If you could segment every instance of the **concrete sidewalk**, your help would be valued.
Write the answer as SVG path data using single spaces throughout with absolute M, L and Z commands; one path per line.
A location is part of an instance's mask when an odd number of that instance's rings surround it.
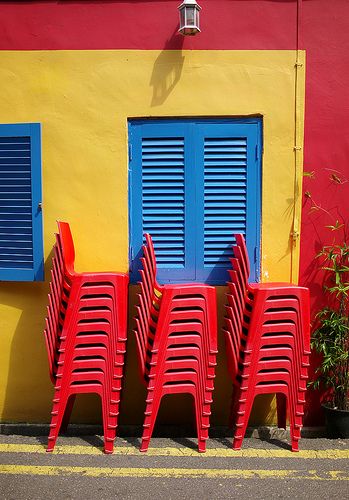
M 286 440 L 245 438 L 242 451 L 232 451 L 231 438 L 219 437 L 209 439 L 205 455 L 197 453 L 196 438 L 153 438 L 147 455 L 139 452 L 140 438 L 116 438 L 114 455 L 104 455 L 102 451 L 103 439 L 96 435 L 77 437 L 60 437 L 54 453 L 49 454 L 45 451 L 47 436 L 1 435 L 0 440 L 0 494 L 2 499 L 11 500 L 51 498 L 102 499 L 117 498 L 143 500 L 161 498 L 165 496 L 169 499 L 282 498 L 308 498 L 327 499 L 331 497 L 349 499 L 349 440 L 335 440 L 303 438 L 300 442 L 300 453 L 292 453 Z

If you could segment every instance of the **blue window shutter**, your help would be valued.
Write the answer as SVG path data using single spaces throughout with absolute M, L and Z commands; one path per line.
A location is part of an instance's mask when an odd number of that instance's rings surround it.
M 261 188 L 260 173 L 261 151 L 261 122 L 258 118 L 238 119 L 216 119 L 132 120 L 129 124 L 129 135 L 132 146 L 132 156 L 130 160 L 130 220 L 131 278 L 133 282 L 139 279 L 136 267 L 140 257 L 143 232 L 148 232 L 153 235 L 158 264 L 158 274 L 160 282 L 199 281 L 214 284 L 225 284 L 228 278 L 227 270 L 231 265 L 229 259 L 232 255 L 233 233 L 241 232 L 245 235 L 251 261 L 251 280 L 255 281 L 259 278 L 260 217 Z
M 15 281 L 30 281 L 43 279 L 43 252 L 42 229 L 41 194 L 41 131 L 40 124 L 12 124 L 10 125 L 0 125 L 0 280 Z

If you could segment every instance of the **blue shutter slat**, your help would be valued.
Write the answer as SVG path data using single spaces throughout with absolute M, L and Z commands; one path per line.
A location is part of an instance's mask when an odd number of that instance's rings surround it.
M 27 173 L 22 171 L 12 172 L 8 172 L 0 169 L 0 184 L 8 182 L 14 182 L 27 183 L 31 184 L 30 181 L 30 174 Z
M 166 189 L 166 196 L 176 196 L 182 198 L 180 191 L 183 187 L 183 182 L 179 183 L 168 183 L 164 182 L 150 183 L 145 182 L 146 190 L 144 193 L 144 199 L 151 198 L 151 197 L 156 198 L 163 196 L 163 189 Z
M 160 166 L 163 168 L 162 174 L 174 179 L 178 178 L 182 173 L 182 162 L 174 163 L 166 162 L 164 161 L 157 163 L 154 161 L 148 162 L 143 160 L 143 165 L 147 167 L 147 173 L 149 177 L 153 174 L 155 179 L 157 178 L 158 170 Z M 165 168 L 167 163 L 169 163 L 168 169 Z M 151 167 L 154 165 L 154 168 Z
M 26 186 L 12 186 L 2 185 L 0 188 L 0 200 L 5 199 L 17 198 L 22 200 L 27 199 L 31 199 L 31 191 L 27 189 L 30 187 Z M 1 181 L 0 179 L 0 183 L 1 185 Z
M 7 209 L 11 211 L 19 208 L 24 211 L 25 210 L 30 210 L 31 212 L 31 200 L 1 200 L 0 198 L 0 203 L 4 208 L 5 211 Z
M 6 198 L 0 195 L 0 204 L 1 206 L 5 207 L 5 211 L 8 207 L 18 207 L 29 206 L 31 209 L 31 196 L 24 196 L 20 197 L 19 198 L 18 193 L 12 193 L 14 198 L 10 198 L 7 194 Z
M 219 201 L 215 202 L 211 200 L 207 202 L 207 199 L 205 199 L 206 211 L 207 214 L 213 213 L 213 214 L 220 210 L 224 210 L 226 214 L 226 212 L 234 212 L 241 209 L 244 210 L 246 206 L 245 201 L 245 199 L 241 202 L 237 200 L 232 200 L 231 203 L 226 203 Z
M 145 201 L 148 197 L 150 199 L 156 196 L 158 198 L 161 200 L 162 196 L 160 195 L 159 194 L 159 187 L 162 187 L 162 185 L 158 185 L 156 189 L 154 188 L 148 188 L 146 193 L 144 193 L 144 197 Z M 178 193 L 178 189 L 173 188 L 175 187 L 170 186 L 166 191 L 166 196 L 170 196 L 172 200 L 176 198 L 181 200 L 182 196 Z
M 0 157 L 2 159 L 10 159 L 14 158 L 22 160 L 25 159 L 29 162 L 31 157 L 30 154 L 30 149 L 24 150 L 16 150 L 14 149 L 12 150 L 1 148 L 1 152 Z
M 28 267 L 29 264 L 33 265 L 33 263 L 32 262 L 22 261 L 14 259 L 8 260 L 3 259 L 5 260 L 0 259 L 0 267 L 5 269 L 9 271 L 14 269 L 22 271 L 25 271 Z
M 246 215 L 243 211 L 243 213 L 240 212 L 235 214 L 231 213 L 226 214 L 225 212 L 219 212 L 218 210 L 214 213 L 210 213 L 206 214 L 205 219 L 205 225 L 208 229 L 210 228 L 219 227 L 219 224 L 223 222 L 224 221 L 238 222 L 244 219 L 245 219 Z M 206 235 L 206 231 L 205 230 L 204 235 Z M 220 222 L 217 221 L 219 220 Z
M 214 213 L 218 210 L 224 211 L 226 214 L 227 210 L 230 210 L 234 208 L 238 209 L 240 208 L 244 208 L 244 200 L 240 199 L 243 197 L 239 197 L 239 200 L 233 200 L 235 199 L 221 201 L 217 199 L 217 203 L 211 200 L 207 200 L 207 198 L 205 198 L 205 202 L 207 209 L 207 213 L 210 213 L 210 211 L 214 212 Z
M 0 233 L 7 231 L 13 231 L 17 230 L 21 232 L 22 234 L 27 233 L 31 233 L 32 229 L 30 225 L 27 227 L 23 221 L 17 221 L 19 220 L 14 221 L 10 221 L 0 220 Z
M 178 220 L 180 222 L 176 222 L 176 220 L 167 221 L 159 220 L 155 221 L 152 225 L 153 229 L 152 228 L 153 232 L 158 228 L 164 228 L 168 227 L 173 229 L 174 228 L 179 229 L 177 230 L 183 231 L 183 226 L 182 222 L 183 218 Z M 161 229 L 161 234 L 163 234 L 163 229 Z
M 167 262 L 169 266 L 170 265 L 181 265 L 183 261 L 182 260 L 182 259 L 178 257 L 178 253 L 183 251 L 184 246 L 180 244 L 174 247 L 170 248 L 167 247 L 166 250 L 160 247 L 159 249 L 159 244 L 162 241 L 158 242 L 154 242 L 154 243 L 154 247 L 158 243 L 157 258 L 159 258 L 159 262 Z
M 0 202 L 1 204 L 3 200 L 13 199 L 14 200 L 26 201 L 27 200 L 31 201 L 31 192 L 26 189 L 22 191 L 17 190 L 19 189 L 14 188 L 6 190 L 6 192 L 4 191 L 5 187 L 3 186 L 1 187 L 0 188 Z
M 149 204 L 153 203 L 153 199 L 155 203 L 155 200 L 160 203 L 167 203 L 170 207 L 170 205 L 174 205 L 177 206 L 177 203 L 183 199 L 177 194 L 173 194 L 169 193 L 171 194 L 167 196 L 158 195 L 154 196 L 155 195 L 149 196 L 149 199 L 147 199 L 147 196 L 144 196 L 144 204 L 149 203 Z M 146 194 L 149 195 L 149 193 Z
M 211 167 L 215 165 L 219 166 L 223 164 L 227 163 L 231 165 L 243 165 L 245 160 L 246 160 L 246 155 L 236 154 L 233 152 L 227 153 L 229 152 L 225 152 L 225 153 L 218 156 L 219 155 L 211 155 L 206 153 L 206 162 L 207 166 Z M 234 154 L 234 158 L 231 157 L 232 154 Z
M 0 254 L 1 256 L 0 261 L 11 261 L 11 260 L 15 261 L 26 262 L 31 265 L 33 264 L 33 260 L 31 256 L 32 252 L 31 248 L 27 249 L 15 246 L 13 247 L 0 247 Z
M 32 219 L 31 214 L 23 213 L 22 214 L 20 210 L 16 210 L 12 209 L 11 213 L 5 212 L 6 211 L 0 208 L 0 221 L 9 222 L 9 223 L 13 221 L 22 221 L 23 223 L 27 223 L 27 221 L 31 221 Z
M 158 201 L 159 202 L 155 201 L 154 202 L 153 204 L 149 203 L 145 203 L 144 206 L 143 214 L 146 214 L 145 215 L 154 213 L 155 214 L 161 214 L 162 219 L 164 216 L 164 210 L 166 210 L 166 215 L 182 215 L 183 213 L 183 204 L 181 203 L 175 205 L 164 202 Z
M 154 151 L 151 153 L 146 149 L 143 150 L 146 155 L 145 161 L 148 162 L 152 160 L 153 160 L 157 163 L 163 162 L 163 160 L 167 163 L 171 164 L 171 161 L 180 160 L 182 159 L 182 156 L 181 151 L 177 152 L 176 150 L 176 152 L 172 150 L 170 152 L 166 147 L 166 152 L 160 152 Z
M 215 203 L 222 205 L 222 206 L 227 203 L 230 207 L 230 204 L 235 202 L 236 201 L 243 201 L 244 197 L 246 197 L 246 193 L 247 192 L 243 191 L 242 192 L 238 192 L 235 197 L 234 194 L 232 194 L 225 196 L 220 195 L 212 196 L 207 195 L 203 197 L 205 201 L 208 205 L 211 203 Z
M 233 146 L 231 147 L 224 147 L 224 151 L 223 154 L 225 153 L 229 153 L 233 152 L 239 155 L 239 154 L 244 156 L 246 154 L 245 147 L 237 147 Z M 217 146 L 219 144 L 220 147 L 223 148 L 222 143 L 218 143 L 214 144 L 216 145 L 211 145 L 213 144 L 212 142 L 210 146 L 209 144 L 206 149 L 208 157 L 216 157 L 215 154 L 215 149 Z
M 31 248 L 32 244 L 31 243 L 31 235 L 27 233 L 27 234 L 20 233 L 20 234 L 13 233 L 11 234 L 1 233 L 0 236 L 0 246 L 3 247 L 10 247 L 27 248 Z
M 4 186 L 0 189 L 9 188 L 5 191 L 0 191 L 0 205 L 2 202 L 2 200 L 7 200 L 14 199 L 14 200 L 27 201 L 25 200 L 31 201 L 31 191 L 28 191 L 28 187 L 24 186 L 15 187 L 9 186 Z
M 168 210 L 169 213 L 176 214 L 182 214 L 183 209 L 181 207 L 182 203 L 167 203 L 169 202 L 159 200 L 159 201 L 154 200 L 154 204 L 149 202 L 144 203 L 144 214 L 156 212 L 162 213 L 164 209 Z
M 2 233 L 0 236 L 0 246 L 4 248 L 7 247 L 14 247 L 30 249 L 31 247 L 30 233 L 29 232 L 25 233 L 23 232 L 15 236 L 14 234 L 10 235 Z
M 26 166 L 30 167 L 31 161 L 30 163 L 30 158 L 18 158 L 4 157 L 0 156 L 0 165 L 3 167 L 10 169 L 20 170 L 26 167 Z
M 10 261 L 12 257 L 14 261 L 15 260 L 17 259 L 23 262 L 28 262 L 32 263 L 33 261 L 31 257 L 32 253 L 32 252 L 31 248 L 25 248 L 17 246 L 9 247 L 4 247 L 0 246 L 0 252 L 3 260 L 7 255 Z
M 10 140 L 7 135 L 5 136 L 0 137 L 0 144 L 8 145 L 12 145 L 17 143 L 20 144 L 28 144 L 30 143 L 30 139 L 29 138 L 24 136 L 10 137 Z
M 225 138 L 221 140 L 205 137 L 204 143 L 204 266 L 229 267 L 229 259 L 232 255 L 231 245 L 233 224 L 243 228 L 245 234 L 246 220 L 247 148 L 247 143 L 246 139 Z M 235 149 L 236 144 L 239 148 Z
M 29 138 L 22 137 L 23 141 L 17 141 L 12 139 L 16 139 L 18 138 L 13 138 L 9 141 L 6 140 L 0 141 L 2 144 L 2 149 L 5 150 L 15 150 L 19 151 L 24 150 L 30 151 L 30 140 L 27 139 Z M 15 148 L 13 148 L 13 144 L 15 144 Z
M 228 182 L 227 180 L 224 185 L 229 185 L 234 188 L 238 188 L 241 192 L 241 190 L 246 190 L 246 182 L 245 180 L 241 178 L 242 179 L 237 179 L 235 183 L 232 179 Z M 222 187 L 222 183 L 221 182 L 217 182 L 211 181 L 209 185 L 207 186 L 205 195 L 209 195 L 210 191 L 214 192 L 214 190 L 217 190 L 219 194 Z
M 173 234 L 175 238 L 180 232 L 180 234 L 184 234 L 184 231 L 180 229 L 171 227 L 170 229 L 169 227 L 167 231 L 169 239 L 173 238 L 172 237 Z M 163 233 L 161 227 L 154 227 L 152 237 L 161 236 Z
M 167 140 L 167 139 L 162 137 L 157 140 L 158 139 L 151 138 L 147 138 L 145 142 L 142 145 L 143 149 L 146 150 L 150 147 L 153 146 L 157 147 L 156 152 L 158 149 L 158 147 L 164 148 L 165 147 L 169 147 L 170 150 L 173 146 L 177 146 L 182 147 L 183 143 L 183 138 L 179 138 L 177 139 L 173 137 L 172 137 Z
M 174 236 L 167 241 L 167 245 L 166 252 L 169 251 L 171 251 L 171 249 L 175 249 L 181 247 L 180 241 L 179 243 Z M 162 240 L 161 238 L 157 238 L 155 237 L 153 238 L 154 242 L 161 242 Z
M 227 173 L 226 168 L 228 164 L 229 166 L 229 162 L 225 161 L 224 164 L 224 169 L 220 169 L 220 165 L 216 165 L 212 166 L 206 163 L 206 175 L 209 176 L 227 178 Z M 242 167 L 237 168 L 237 166 L 233 165 L 234 168 L 231 168 L 229 174 L 230 172 L 230 178 L 233 177 L 235 178 L 239 176 L 244 176 L 245 172 L 246 161 L 242 163 Z
M 175 172 L 171 174 L 167 174 L 163 171 L 161 180 L 158 178 L 159 172 L 163 169 L 159 166 L 157 174 L 147 173 L 147 177 L 144 178 L 143 184 L 151 189 L 154 187 L 168 187 L 170 190 L 183 187 L 184 179 L 179 177 L 175 173 Z

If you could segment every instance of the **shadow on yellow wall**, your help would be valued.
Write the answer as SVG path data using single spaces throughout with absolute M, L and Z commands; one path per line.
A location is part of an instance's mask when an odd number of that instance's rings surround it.
M 160 53 L 154 62 L 153 69 L 150 81 L 150 85 L 153 89 L 153 93 L 151 103 L 151 107 L 159 106 L 163 104 L 174 88 L 179 81 L 181 76 L 185 57 L 183 55 L 182 50 L 177 50 L 169 52 L 169 47 L 173 46 L 172 42 L 174 37 L 178 38 L 177 36 L 177 29 L 175 31 L 166 43 L 164 48 Z M 183 45 L 184 36 L 181 40 L 181 45 Z
M 47 301 L 48 283 L 18 283 L 2 282 L 1 287 L 2 321 L 4 326 L 2 340 L 2 354 L 5 362 L 4 366 L 8 366 L 7 379 L 5 374 L 1 389 L 5 391 L 3 407 L 0 419 L 4 422 L 39 422 L 46 421 L 50 418 L 43 419 L 52 398 L 52 390 L 48 373 L 43 333 Z M 51 263 L 52 253 L 47 260 Z M 15 330 L 12 329 L 15 322 Z

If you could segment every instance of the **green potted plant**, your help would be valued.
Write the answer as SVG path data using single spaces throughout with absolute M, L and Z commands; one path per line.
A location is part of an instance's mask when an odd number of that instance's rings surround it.
M 331 235 L 332 244 L 324 245 L 316 257 L 323 276 L 323 307 L 316 313 L 311 342 L 312 350 L 319 354 L 319 363 L 316 368 L 313 379 L 308 385 L 313 388 L 321 390 L 323 394 L 322 404 L 325 412 L 327 435 L 334 438 L 340 437 L 349 439 L 349 286 L 349 249 L 348 236 L 349 226 L 344 217 L 342 223 L 333 217 L 333 210 L 328 210 L 314 201 L 310 192 L 306 190 L 305 195 L 311 202 L 311 212 L 322 213 L 326 218 L 331 220 L 331 224 L 325 226 Z M 340 172 L 329 169 L 329 187 L 342 189 L 349 181 L 342 176 Z M 304 174 L 312 179 L 316 178 L 313 171 Z
M 349 400 L 348 396 L 349 386 L 349 247 L 347 243 L 325 245 L 317 256 L 321 261 L 321 269 L 325 272 L 324 293 L 328 300 L 326 306 L 319 311 L 316 316 L 316 327 L 312 335 L 311 344 L 312 349 L 321 355 L 320 363 L 315 371 L 315 378 L 310 384 L 314 389 L 326 389 L 323 404 L 325 412 L 327 433 L 329 437 L 336 437 L 349 438 Z

